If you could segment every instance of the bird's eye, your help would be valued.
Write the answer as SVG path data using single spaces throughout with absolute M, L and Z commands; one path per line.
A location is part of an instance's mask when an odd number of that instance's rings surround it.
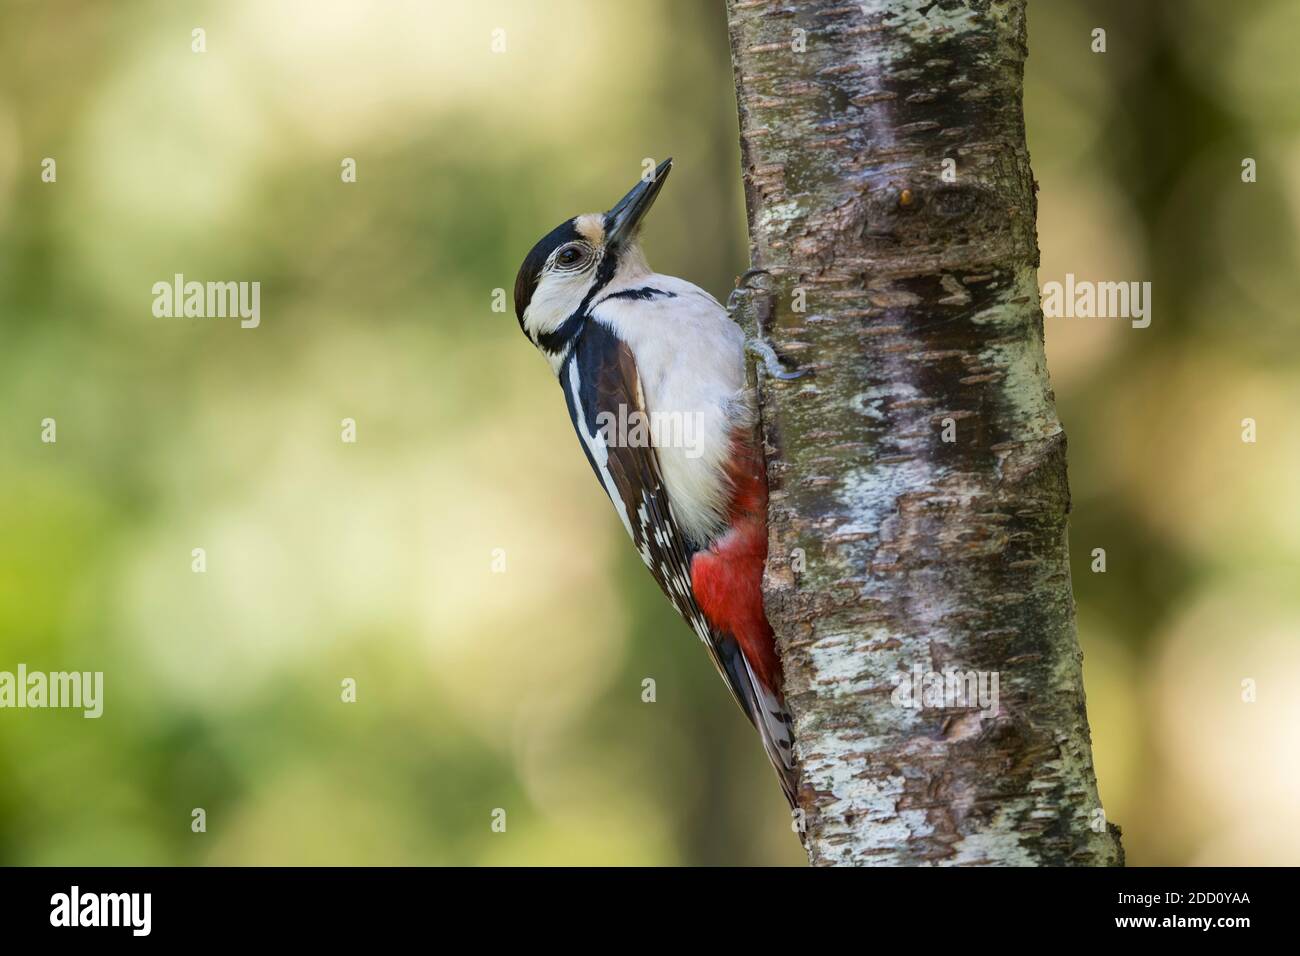
M 561 250 L 556 258 L 556 263 L 563 267 L 571 267 L 576 265 L 582 261 L 586 256 L 585 250 L 581 246 L 575 245 L 571 245 Z

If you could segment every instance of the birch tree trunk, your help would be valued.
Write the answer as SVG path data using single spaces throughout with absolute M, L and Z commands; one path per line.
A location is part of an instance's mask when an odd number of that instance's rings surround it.
M 1026 0 L 728 0 L 753 266 L 771 272 L 740 298 L 745 324 L 813 376 L 787 383 L 756 372 L 770 484 L 770 548 L 763 593 L 781 650 L 800 760 L 809 857 L 814 864 L 1111 865 L 1123 863 L 1119 835 L 1100 811 L 1092 760 L 1068 562 L 1065 440 L 1047 378 L 1037 284 L 1036 202 L 1022 115 Z

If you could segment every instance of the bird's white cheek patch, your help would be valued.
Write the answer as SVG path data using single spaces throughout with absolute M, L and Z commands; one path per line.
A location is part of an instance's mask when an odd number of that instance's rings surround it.
M 525 326 L 531 333 L 545 333 L 553 331 L 577 310 L 585 293 L 588 278 L 585 273 L 564 275 L 549 274 L 540 283 L 525 314 Z

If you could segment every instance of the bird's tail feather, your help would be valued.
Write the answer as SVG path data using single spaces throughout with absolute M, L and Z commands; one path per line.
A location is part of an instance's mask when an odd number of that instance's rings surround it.
M 777 774 L 792 810 L 797 808 L 798 774 L 794 759 L 792 719 L 779 688 L 770 688 L 757 676 L 738 644 L 728 637 L 721 648 L 724 665 L 751 722 L 758 732 L 769 759 Z

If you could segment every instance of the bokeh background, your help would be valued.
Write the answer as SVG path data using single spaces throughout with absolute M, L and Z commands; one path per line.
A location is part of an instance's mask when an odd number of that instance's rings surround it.
M 724 295 L 747 259 L 725 15 L 716 2 L 93 2 L 5 0 L 0 8 L 0 669 L 104 670 L 105 713 L 0 710 L 0 862 L 10 864 L 785 864 L 804 860 L 761 752 L 697 646 L 644 572 L 578 450 L 551 373 L 493 301 L 535 239 L 568 215 L 608 207 L 638 176 L 643 158 L 677 160 L 645 238 L 652 263 Z M 1048 357 L 1070 444 L 1075 585 L 1101 795 L 1134 864 L 1300 863 L 1299 408 L 1300 215 L 1300 6 L 1286 2 L 1031 2 L 1025 111 L 1039 193 L 1040 283 L 1065 277 L 1154 282 L 1152 327 L 1095 319 L 1048 319 Z M 152 284 L 180 272 L 190 279 L 261 281 L 262 325 L 152 317 Z M 1258 183 L 1241 183 L 1242 158 L 1258 160 Z M 57 159 L 57 183 L 40 182 L 42 158 Z M 57 444 L 38 440 L 45 417 L 57 419 Z M 207 810 L 207 833 L 191 833 L 192 808 Z M 1241 442 L 1242 418 L 1258 421 L 1258 442 Z M 1107 53 L 1089 51 L 1096 26 L 1107 29 Z M 341 442 L 341 419 L 356 419 L 357 443 Z M 207 573 L 190 571 L 194 547 L 207 549 Z M 207 53 L 191 52 L 192 28 L 206 29 Z M 1089 570 L 1095 547 L 1107 549 L 1107 573 Z M 344 157 L 357 160 L 357 183 L 340 181 Z M 357 703 L 340 701 L 342 679 L 357 681 Z M 493 809 L 507 810 L 506 833 L 491 832 Z M 642 702 L 643 679 L 656 680 L 656 703 Z

